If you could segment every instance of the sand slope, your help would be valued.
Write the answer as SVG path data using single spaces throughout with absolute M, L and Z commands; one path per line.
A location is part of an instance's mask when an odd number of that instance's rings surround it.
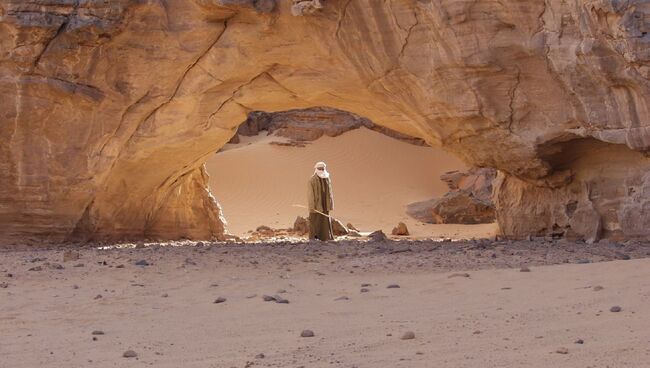
M 489 236 L 495 233 L 496 225 L 439 225 L 421 224 L 406 215 L 406 204 L 444 195 L 448 188 L 438 178 L 445 171 L 464 168 L 463 162 L 440 149 L 412 145 L 361 127 L 335 138 L 323 137 L 303 148 L 269 145 L 269 141 L 281 141 L 279 137 L 242 137 L 242 144 L 229 146 L 207 162 L 211 191 L 221 204 L 231 233 L 241 236 L 260 225 L 266 225 L 277 228 L 290 227 L 298 215 L 306 216 L 306 210 L 291 206 L 295 204 L 306 205 L 307 180 L 313 173 L 313 164 L 318 161 L 326 161 L 332 177 L 335 200 L 333 215 L 345 223 L 350 222 L 363 231 L 383 230 L 388 234 L 399 221 L 405 222 L 415 237 L 439 236 L 457 238 Z

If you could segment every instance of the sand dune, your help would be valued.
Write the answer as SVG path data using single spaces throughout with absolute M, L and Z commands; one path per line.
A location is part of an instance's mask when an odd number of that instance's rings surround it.
M 333 215 L 345 223 L 350 222 L 363 231 L 381 229 L 388 234 L 399 221 L 405 222 L 414 237 L 440 237 L 463 238 L 491 236 L 496 232 L 496 225 L 440 225 L 422 224 L 406 215 L 406 204 L 443 195 L 448 189 L 439 179 L 439 175 L 446 171 L 466 168 L 460 160 L 440 149 L 412 145 L 361 127 L 335 138 L 323 137 L 302 148 L 270 145 L 270 141 L 281 141 L 282 138 L 270 136 L 242 137 L 242 144 L 230 145 L 207 162 L 211 191 L 221 204 L 231 233 L 241 236 L 260 225 L 266 225 L 277 228 L 290 227 L 297 215 L 306 216 L 306 210 L 291 205 L 306 205 L 307 180 L 312 175 L 314 163 L 321 160 L 327 162 L 332 178 L 335 201 Z

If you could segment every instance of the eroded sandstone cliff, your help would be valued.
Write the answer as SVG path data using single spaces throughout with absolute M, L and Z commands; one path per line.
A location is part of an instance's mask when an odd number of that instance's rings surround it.
M 472 165 L 499 168 L 496 186 L 497 217 L 505 236 L 555 233 L 590 239 L 594 233 L 617 237 L 650 236 L 650 112 L 650 3 L 644 0 L 525 0 L 514 2 L 434 0 L 314 0 L 306 1 L 240 0 L 183 0 L 149 1 L 123 0 L 0 0 L 0 225 L 3 239 L 40 239 L 149 237 L 153 238 L 222 237 L 223 225 L 218 205 L 208 194 L 202 162 L 232 137 L 238 125 L 253 110 L 274 111 L 325 105 L 367 116 L 376 123 L 451 150 Z

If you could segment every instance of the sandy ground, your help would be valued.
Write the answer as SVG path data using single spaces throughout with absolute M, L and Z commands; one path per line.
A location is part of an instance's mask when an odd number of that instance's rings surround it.
M 318 243 L 247 245 L 200 244 L 195 246 L 154 245 L 137 249 L 82 249 L 78 260 L 63 262 L 63 250 L 0 251 L 0 368 L 69 367 L 369 367 L 650 367 L 650 258 L 650 243 L 584 245 L 560 242 L 390 242 L 368 243 L 344 241 L 335 243 Z M 290 302 L 286 304 L 263 301 L 263 295 L 276 295 Z M 299 337 L 305 328 L 314 331 L 315 337 Z M 137 358 L 121 357 L 126 350 L 136 351 Z M 414 332 L 415 339 L 401 340 L 406 331 Z M 138 260 L 147 260 L 149 266 L 135 266 Z M 619 313 L 609 312 L 614 305 L 622 307 Z M 528 266 L 531 272 L 519 272 L 522 265 Z M 222 303 L 213 303 L 219 296 L 227 299 Z M 386 288 L 395 283 L 400 288 Z
M 405 222 L 414 238 L 435 237 L 463 239 L 488 237 L 497 233 L 497 224 L 465 225 L 436 225 L 420 223 L 406 215 L 406 204 L 443 196 L 449 189 L 438 177 L 446 171 L 466 168 L 461 161 L 439 148 L 415 146 L 361 127 L 334 138 L 325 136 L 303 147 L 287 147 L 267 144 L 272 141 L 283 141 L 283 138 L 270 136 L 242 137 L 242 143 L 235 145 L 227 145 L 226 149 L 207 161 L 207 171 L 211 173 L 210 183 L 211 191 L 222 206 L 231 233 L 242 237 L 262 224 L 276 228 L 290 228 L 298 215 L 307 216 L 306 209 L 291 206 L 306 205 L 307 183 L 316 162 L 325 161 L 331 174 L 335 201 L 333 215 L 345 224 L 349 222 L 362 231 L 372 231 L 382 229 L 387 235 L 398 222 Z M 226 173 L 227 181 L 220 177 L 217 173 Z

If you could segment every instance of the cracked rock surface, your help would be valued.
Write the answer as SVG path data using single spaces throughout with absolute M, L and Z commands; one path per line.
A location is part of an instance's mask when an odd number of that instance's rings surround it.
M 224 238 L 225 224 L 217 200 L 209 194 L 203 162 L 231 138 L 250 110 L 276 111 L 325 105 L 365 116 L 380 125 L 446 148 L 473 166 L 498 168 L 495 186 L 496 217 L 507 236 L 552 235 L 586 239 L 648 237 L 650 225 L 650 141 L 650 3 L 643 0 L 540 1 L 498 2 L 479 0 L 469 2 L 447 1 L 244 1 L 170 0 L 166 2 L 42 0 L 0 0 L 0 226 L 3 242 L 27 239 Z M 293 16 L 294 6 L 304 4 L 307 16 Z

